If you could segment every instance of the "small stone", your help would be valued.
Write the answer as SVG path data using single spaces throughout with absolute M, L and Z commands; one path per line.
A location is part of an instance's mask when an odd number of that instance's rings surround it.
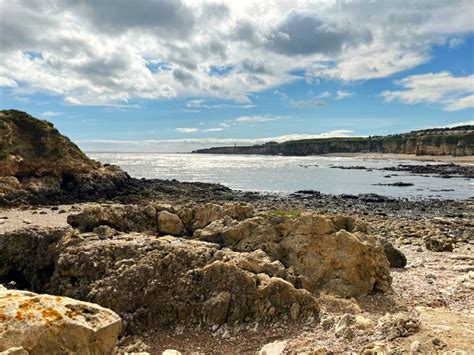
M 264 355 L 278 355 L 283 354 L 285 349 L 287 345 L 287 341 L 274 341 L 276 342 L 269 343 L 265 345 L 260 349 L 259 354 Z
M 416 340 L 417 341 L 412 342 L 410 346 L 410 352 L 420 352 L 421 350 L 421 345 L 420 341 Z
M 297 320 L 299 316 L 300 312 L 300 305 L 297 303 L 293 303 L 291 307 L 290 312 L 291 317 L 293 320 Z

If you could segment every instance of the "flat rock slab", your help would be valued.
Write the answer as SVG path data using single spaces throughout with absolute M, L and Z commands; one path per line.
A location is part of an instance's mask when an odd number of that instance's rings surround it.
M 1 287 L 0 292 L 0 352 L 15 353 L 11 350 L 32 354 L 74 353 L 81 354 L 112 354 L 116 346 L 118 336 L 121 330 L 121 320 L 119 316 L 110 310 L 94 304 L 75 300 L 70 298 L 34 293 L 25 291 L 7 290 Z

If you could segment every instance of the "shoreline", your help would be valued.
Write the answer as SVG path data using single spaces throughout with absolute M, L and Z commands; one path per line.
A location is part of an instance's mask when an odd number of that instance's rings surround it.
M 462 165 L 474 165 L 474 156 L 452 156 L 444 155 L 442 156 L 424 155 L 400 154 L 384 153 L 330 153 L 318 156 L 325 157 L 342 157 L 363 159 L 370 160 L 398 160 L 403 161 L 407 160 L 424 162 L 428 162 L 451 163 Z

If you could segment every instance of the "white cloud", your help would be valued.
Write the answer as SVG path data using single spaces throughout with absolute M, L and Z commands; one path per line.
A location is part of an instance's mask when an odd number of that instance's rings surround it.
M 217 127 L 213 128 L 202 129 L 196 128 L 176 128 L 175 131 L 182 133 L 190 133 L 195 134 L 193 133 L 208 132 L 216 132 L 223 131 L 224 129 L 224 127 Z
M 62 112 L 48 111 L 41 113 L 41 116 L 46 117 L 52 117 L 59 116 L 63 114 Z
M 127 105 L 133 100 L 157 100 L 181 97 L 230 99 L 244 107 L 251 104 L 250 95 L 303 79 L 312 84 L 324 78 L 348 81 L 383 78 L 427 62 L 433 45 L 458 45 L 465 34 L 474 30 L 472 18 L 473 4 L 468 0 L 440 1 L 352 2 L 270 1 L 266 2 L 226 1 L 211 3 L 193 0 L 158 1 L 146 0 L 139 6 L 131 5 L 129 0 L 114 1 L 114 11 L 110 11 L 110 0 L 69 0 L 19 1 L 0 0 L 0 85 L 11 87 L 19 93 L 43 92 L 63 98 L 64 102 L 74 105 Z M 202 101 L 199 108 L 224 108 Z M 305 75 L 294 75 L 295 71 L 303 71 Z
M 218 127 L 214 128 L 210 128 L 202 130 L 202 132 L 215 132 L 222 131 L 225 129 L 222 127 Z
M 176 128 L 175 131 L 182 133 L 196 133 L 200 132 L 200 129 L 196 128 Z
M 315 96 L 315 98 L 328 98 L 332 96 L 332 95 L 329 91 L 326 91 L 322 92 L 322 93 Z
M 7 87 L 14 88 L 18 86 L 18 84 L 12 79 L 6 77 L 0 76 L 0 87 Z
M 287 116 L 282 116 L 262 115 L 254 115 L 252 116 L 242 116 L 235 119 L 236 122 L 241 123 L 254 123 L 261 122 L 276 121 L 285 118 L 289 117 Z
M 336 99 L 339 100 L 353 96 L 353 93 L 347 92 L 348 91 L 338 90 L 336 93 Z
M 450 124 L 443 125 L 431 127 L 428 128 L 452 128 L 460 126 L 463 126 L 474 125 L 474 120 L 469 120 L 471 121 L 466 121 L 450 123 Z
M 448 41 L 448 43 L 451 48 L 455 48 L 461 46 L 464 42 L 464 40 L 462 38 L 454 37 Z
M 345 137 L 349 137 L 353 131 L 349 130 L 337 130 L 316 134 L 293 134 L 270 137 L 250 138 L 187 138 L 181 139 L 149 140 L 126 141 L 114 140 L 80 140 L 76 141 L 83 150 L 90 151 L 120 151 L 143 152 L 188 152 L 192 150 L 217 146 L 249 145 L 262 144 L 272 141 L 277 142 L 283 142 L 293 140 L 322 138 Z
M 451 99 L 446 102 L 444 107 L 443 110 L 446 111 L 457 111 L 469 108 L 473 108 L 474 106 L 474 95 L 471 95 L 455 99 Z
M 316 108 L 318 109 L 327 107 L 327 105 L 324 101 L 318 100 L 291 100 L 289 103 L 290 106 L 296 108 L 302 109 L 309 108 Z
M 402 86 L 405 90 L 395 91 L 383 91 L 381 94 L 387 102 L 399 101 L 403 103 L 412 104 L 422 103 L 435 104 L 441 104 L 444 111 L 455 111 L 464 109 L 474 107 L 474 75 L 454 77 L 448 72 L 444 71 L 439 73 L 433 73 L 410 76 L 396 82 L 397 85 Z

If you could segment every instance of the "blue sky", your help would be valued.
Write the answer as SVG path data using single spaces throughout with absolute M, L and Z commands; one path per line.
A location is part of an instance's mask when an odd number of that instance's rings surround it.
M 274 4 L 250 2 L 215 3 L 143 0 L 140 7 L 130 7 L 127 1 L 116 1 L 116 16 L 110 15 L 110 1 L 48 1 L 33 3 L 19 0 L 13 7 L 4 0 L 0 4 L 0 51 L 0 107 L 24 110 L 37 117 L 47 119 L 86 150 L 147 151 L 187 151 L 200 147 L 231 144 L 249 144 L 314 136 L 348 136 L 387 134 L 474 121 L 474 6 L 467 1 L 407 2 L 404 7 L 388 2 L 364 3 L 302 2 L 297 7 L 285 2 Z

